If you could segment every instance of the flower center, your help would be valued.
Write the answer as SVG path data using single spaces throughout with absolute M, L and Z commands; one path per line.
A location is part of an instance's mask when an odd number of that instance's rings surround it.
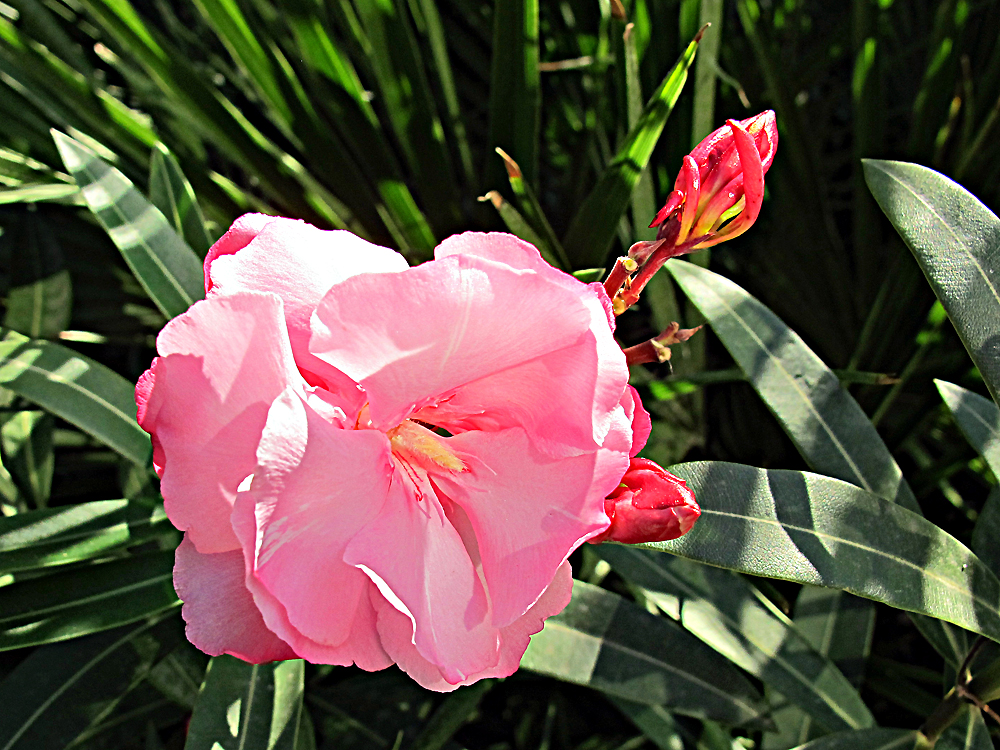
M 438 472 L 459 473 L 468 470 L 464 463 L 443 438 L 424 426 L 411 420 L 405 420 L 397 426 L 387 431 L 392 451 L 402 461 L 430 472 Z

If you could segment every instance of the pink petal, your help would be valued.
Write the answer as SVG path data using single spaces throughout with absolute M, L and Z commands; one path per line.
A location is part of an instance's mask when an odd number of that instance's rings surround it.
M 492 608 L 493 625 L 501 628 L 515 621 L 538 599 L 568 555 L 587 539 L 603 531 L 610 523 L 604 511 L 604 499 L 618 484 L 629 465 L 628 452 L 632 436 L 623 410 L 619 408 L 608 448 L 557 460 L 538 451 L 523 430 L 511 429 L 498 432 L 471 431 L 449 438 L 449 446 L 462 456 L 470 470 L 454 476 L 434 478 L 442 491 L 468 515 L 474 530 Z
M 455 255 L 432 261 L 402 273 L 356 276 L 335 286 L 318 305 L 312 326 L 311 351 L 362 385 L 370 400 L 371 419 L 376 427 L 388 430 L 417 409 L 451 395 L 460 386 L 573 344 L 591 328 L 591 314 L 579 284 L 576 288 L 553 277 L 554 271 L 513 270 L 508 266 L 469 255 Z
M 270 222 L 274 221 L 276 217 L 257 213 L 248 213 L 238 218 L 220 239 L 213 244 L 206 256 L 204 263 L 205 290 L 207 294 L 212 291 L 212 282 L 210 274 L 210 267 L 219 256 L 234 254 L 250 243 Z
M 242 552 L 236 550 L 213 554 L 205 554 L 198 551 L 187 535 L 177 549 L 174 571 L 174 586 L 183 602 L 182 614 L 187 624 L 186 633 L 189 641 L 213 657 L 225 653 L 252 663 L 298 658 L 291 647 L 265 626 L 263 619 L 244 583 L 244 565 Z
M 302 369 L 318 376 L 323 384 L 338 390 L 351 390 L 353 384 L 308 353 L 310 317 L 315 307 L 331 287 L 347 278 L 363 273 L 404 271 L 409 267 L 404 257 L 390 249 L 372 244 L 344 230 L 324 231 L 302 221 L 268 217 L 267 223 L 260 227 L 260 220 L 255 218 L 257 233 L 241 247 L 236 240 L 226 243 L 229 232 L 219 243 L 230 253 L 216 252 L 209 255 L 213 262 L 205 262 L 212 294 L 230 294 L 241 291 L 269 291 L 282 298 L 292 348 L 296 361 Z M 239 222 L 260 215 L 248 215 Z M 250 235 L 241 234 L 239 241 Z
M 196 302 L 187 312 L 169 322 L 156 340 L 160 356 L 143 381 L 142 427 L 151 434 L 158 449 L 155 458 L 162 468 L 161 488 L 168 516 L 177 528 L 188 531 L 192 543 L 202 553 L 216 553 L 238 548 L 229 519 L 238 485 L 256 466 L 256 449 L 270 404 L 290 383 L 305 385 L 294 366 L 283 320 L 281 300 L 271 294 L 243 293 Z
M 426 493 L 417 499 L 413 485 L 397 470 L 381 514 L 356 535 L 348 545 L 344 560 L 365 571 L 385 598 L 409 620 L 410 628 L 407 637 L 423 657 L 437 665 L 447 680 L 456 683 L 475 673 L 496 665 L 499 657 L 497 630 L 489 622 L 489 604 L 469 553 L 434 493 Z M 392 656 L 393 650 L 380 630 L 383 645 Z
M 632 433 L 632 442 L 629 454 L 630 458 L 636 456 L 645 445 L 651 432 L 652 425 L 650 416 L 643 406 L 639 394 L 630 384 L 623 394 L 621 400 L 621 404 L 626 416 L 631 423 Z
M 500 660 L 496 666 L 484 670 L 456 683 L 449 682 L 438 667 L 421 656 L 410 640 L 412 629 L 409 619 L 390 604 L 376 591 L 373 596 L 378 614 L 378 626 L 386 646 L 397 665 L 424 688 L 441 692 L 447 692 L 484 678 L 509 676 L 517 670 L 531 636 L 541 630 L 545 619 L 562 611 L 570 601 L 572 590 L 572 573 L 568 563 L 564 563 L 557 572 L 555 577 L 537 602 L 519 619 L 499 631 L 500 647 Z
M 247 555 L 248 571 L 247 584 L 256 597 L 264 590 L 282 605 L 289 625 L 305 638 L 325 646 L 341 646 L 351 634 L 359 602 L 369 609 L 367 575 L 342 560 L 349 540 L 379 514 L 388 490 L 393 465 L 386 435 L 374 430 L 345 430 L 332 426 L 289 388 L 272 404 L 257 452 L 257 463 L 250 489 L 239 494 L 233 513 L 233 525 Z M 295 643 L 295 635 L 275 620 L 271 627 L 290 642 Z

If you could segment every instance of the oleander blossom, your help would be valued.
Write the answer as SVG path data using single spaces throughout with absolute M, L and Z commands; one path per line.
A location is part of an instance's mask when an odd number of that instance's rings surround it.
M 243 217 L 213 246 L 205 262 L 206 298 L 166 325 L 157 340 L 158 357 L 136 386 L 139 423 L 151 434 L 167 515 L 184 534 L 173 574 L 190 640 L 209 655 L 227 653 L 253 663 L 290 658 L 376 670 L 396 663 L 422 685 L 439 691 L 515 671 L 531 635 L 568 603 L 572 589 L 568 554 L 609 527 L 605 504 L 649 434 L 649 420 L 628 380 L 625 357 L 614 339 L 610 301 L 600 284 L 586 285 L 544 263 L 534 247 L 510 235 L 469 233 L 451 237 L 436 248 L 435 259 L 411 269 L 401 255 L 342 231 L 322 231 L 300 221 L 251 214 Z

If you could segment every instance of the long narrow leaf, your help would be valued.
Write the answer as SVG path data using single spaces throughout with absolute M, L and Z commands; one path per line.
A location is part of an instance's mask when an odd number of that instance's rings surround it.
M 590 267 L 603 265 L 609 248 L 643 170 L 646 166 L 667 120 L 686 82 L 689 69 L 695 57 L 699 40 L 696 36 L 651 97 L 636 126 L 631 129 L 619 151 L 575 214 L 562 244 L 576 267 Z
M 191 720 L 184 750 L 295 750 L 302 708 L 304 664 L 300 659 L 267 664 L 250 664 L 224 654 L 211 660 Z
M 87 432 L 134 463 L 143 466 L 148 463 L 151 452 L 149 437 L 137 424 L 133 385 L 106 367 L 67 348 L 51 342 L 29 339 L 17 333 L 0 329 L 4 335 L 0 343 L 0 384 Z
M 677 540 L 648 546 L 714 565 L 756 575 L 837 588 L 902 609 L 947 621 L 1000 641 L 1000 582 L 982 561 L 956 539 L 917 514 L 845 482 L 803 472 L 763 469 L 721 462 L 696 462 L 672 468 L 693 488 L 702 506 L 702 518 L 690 533 Z
M 165 551 L 97 564 L 11 584 L 0 589 L 0 651 L 66 640 L 137 621 L 175 606 L 179 603 L 172 585 L 173 551 Z
M 898 729 L 867 729 L 854 732 L 848 732 L 838 733 L 809 742 L 793 750 L 913 750 L 917 737 L 917 732 Z
M 177 618 L 160 615 L 140 623 L 68 642 L 41 647 L 30 654 L 0 682 L 0 703 L 3 707 L 3 719 L 0 723 L 0 750 L 36 750 L 67 747 L 84 731 L 110 713 L 130 689 L 146 676 L 156 660 L 183 640 L 183 629 Z
M 660 705 L 683 714 L 718 720 L 731 725 L 752 723 L 764 710 L 761 697 L 745 678 L 725 659 L 668 620 L 654 616 L 609 591 L 574 580 L 573 600 L 562 613 L 547 620 L 544 629 L 533 637 L 521 664 L 525 668 L 577 684 L 587 685 L 610 695 L 649 705 Z
M 490 114 L 489 147 L 503 149 L 520 165 L 527 181 L 532 183 L 537 176 L 538 143 L 541 97 L 539 62 L 539 0 L 498 0 L 493 7 L 493 51 L 490 90 Z M 494 163 L 487 173 L 500 176 Z
M 121 499 L 90 502 L 62 507 L 21 513 L 0 520 L 0 574 L 71 563 L 99 556 L 113 549 L 138 543 L 169 531 L 171 527 L 161 507 L 151 509 L 133 501 Z
M 67 169 L 77 181 L 87 204 L 118 247 L 129 266 L 152 300 L 168 319 L 180 314 L 204 295 L 201 264 L 193 251 L 173 229 L 160 211 L 146 200 L 120 172 L 104 162 L 91 150 L 77 141 L 54 130 L 53 135 Z
M 840 383 L 837 377 L 787 325 L 739 286 L 719 275 L 690 263 L 676 261 L 667 264 L 667 268 L 686 294 L 704 315 L 757 392 L 775 415 L 810 467 L 815 470 L 850 482 L 913 510 L 919 507 L 898 466 L 865 413 Z
M 200 257 L 204 257 L 212 243 L 205 227 L 205 220 L 192 188 L 173 155 L 161 142 L 157 142 L 152 152 L 150 162 L 149 193 L 150 200 L 168 220 L 173 228 Z
M 625 546 L 602 545 L 597 552 L 629 581 L 646 589 L 670 593 L 680 598 L 679 621 L 687 630 L 768 685 L 777 689 L 832 731 L 867 728 L 874 725 L 874 719 L 855 689 L 832 663 L 813 648 L 788 620 L 761 604 L 749 583 L 730 572 L 695 564 L 683 559 Z
M 923 166 L 901 162 L 864 160 L 865 178 L 880 206 L 913 253 L 978 368 L 994 400 L 1000 396 L 1000 352 L 995 344 L 1000 338 L 1000 271 L 996 265 L 997 239 L 1000 234 L 1000 219 L 968 191 L 943 175 Z

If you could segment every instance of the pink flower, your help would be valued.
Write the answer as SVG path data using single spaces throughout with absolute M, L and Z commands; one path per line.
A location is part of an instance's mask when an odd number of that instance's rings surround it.
M 649 419 L 629 385 L 624 355 L 614 340 L 610 301 L 599 284 L 585 285 L 546 264 L 533 247 L 510 235 L 466 233 L 442 242 L 431 261 L 410 269 L 400 255 L 341 231 L 326 232 L 297 221 L 247 214 L 211 250 L 205 263 L 207 297 L 168 324 L 157 338 L 158 357 L 136 386 L 140 425 L 153 436 L 154 457 L 168 516 L 186 534 L 177 552 L 174 576 L 190 641 L 209 654 L 228 653 L 251 662 L 300 657 L 310 661 L 382 669 L 395 662 L 424 686 L 440 690 L 515 671 L 531 635 L 567 604 L 572 590 L 568 554 L 609 527 L 605 504 L 649 433 Z
M 683 480 L 666 471 L 650 459 L 632 458 L 629 467 L 619 486 L 605 501 L 605 510 L 611 521 L 609 528 L 599 535 L 590 539 L 591 544 L 610 540 L 628 544 L 671 540 L 686 534 L 698 519 L 701 512 L 693 493 Z

